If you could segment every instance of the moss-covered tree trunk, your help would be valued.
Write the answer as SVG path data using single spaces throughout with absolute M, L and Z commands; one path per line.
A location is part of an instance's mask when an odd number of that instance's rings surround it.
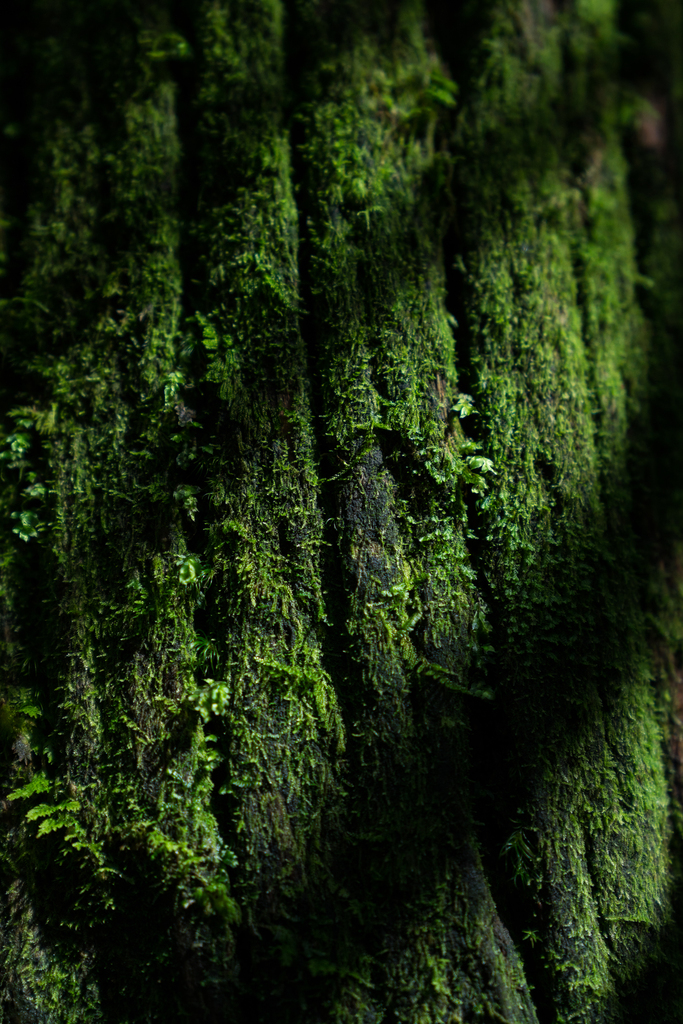
M 677 1024 L 683 1019 L 683 272 L 683 5 L 677 0 L 431 0 L 26 0 L 0 41 L 0 604 L 0 1022 L 15 1024 L 219 1024 L 451 1024 L 455 1022 Z

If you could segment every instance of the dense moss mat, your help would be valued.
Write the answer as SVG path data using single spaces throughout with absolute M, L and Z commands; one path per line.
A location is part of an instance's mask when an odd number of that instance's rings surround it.
M 681 509 L 680 10 L 676 3 L 446 4 L 247 0 L 131 4 L 125 0 L 33 0 L 0 46 L 1 358 L 2 805 L 1 1018 L 8 1021 L 558 1021 L 679 1021 L 681 1014 L 680 773 Z
M 670 911 L 670 823 L 661 724 L 648 654 L 632 520 L 633 485 L 646 392 L 647 328 L 633 291 L 639 280 L 619 133 L 620 98 L 609 77 L 615 62 L 612 10 L 587 7 L 545 29 L 519 33 L 516 51 L 494 45 L 482 69 L 490 88 L 472 100 L 476 110 L 461 122 L 462 144 L 468 154 L 461 184 L 471 235 L 464 228 L 463 287 L 471 334 L 471 360 L 487 451 L 498 470 L 498 489 L 478 502 L 480 529 L 485 538 L 481 561 L 498 615 L 498 695 L 511 727 L 510 758 L 521 805 L 510 845 L 537 903 L 529 902 L 528 925 L 540 938 L 544 995 L 560 1019 L 622 1019 L 623 994 L 634 984 Z M 574 61 L 565 78 L 558 77 L 563 49 Z M 503 16 L 496 26 L 499 41 L 511 30 Z M 565 129 L 581 117 L 581 131 Z M 500 174 L 485 173 L 492 159 Z

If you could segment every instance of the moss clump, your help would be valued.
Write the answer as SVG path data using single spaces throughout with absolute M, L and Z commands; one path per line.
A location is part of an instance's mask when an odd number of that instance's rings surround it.
M 226 877 L 214 818 L 208 809 L 210 759 L 187 694 L 194 692 L 193 615 L 196 593 L 178 584 L 177 556 L 186 550 L 185 529 L 172 495 L 179 484 L 171 403 L 177 357 L 180 285 L 177 170 L 180 153 L 167 55 L 149 42 L 164 34 L 169 16 L 162 6 L 138 15 L 126 4 L 38 3 L 31 41 L 36 62 L 29 131 L 34 158 L 21 291 L 7 306 L 11 359 L 25 383 L 10 416 L 28 438 L 20 453 L 10 441 L 6 493 L 24 532 L 11 538 L 4 568 L 10 685 L 29 685 L 41 714 L 32 758 L 9 768 L 8 783 L 16 797 L 7 826 L 3 876 L 20 888 L 3 906 L 4 929 L 35 951 L 18 970 L 8 938 L 8 989 L 50 1019 L 94 1019 L 95 989 L 80 984 L 86 969 L 106 1006 L 115 994 L 123 1014 L 175 1014 L 188 994 L 164 982 L 207 927 L 184 908 L 194 890 Z M 229 943 L 224 931 L 207 946 L 210 961 L 221 962 Z M 62 979 L 63 1004 L 54 992 L 55 970 Z M 43 601 L 23 585 L 33 578 Z M 45 793 L 32 795 L 37 780 L 45 783 Z
M 480 563 L 492 595 L 498 637 L 499 697 L 511 726 L 509 757 L 518 774 L 508 799 L 520 804 L 534 841 L 528 873 L 527 926 L 543 939 L 536 975 L 559 1020 L 622 1020 L 628 1012 L 628 992 L 637 987 L 671 914 L 670 795 L 662 753 L 660 693 L 653 685 L 642 605 L 642 556 L 637 548 L 633 502 L 646 419 L 648 330 L 635 298 L 639 280 L 620 132 L 620 98 L 612 83 L 617 41 L 614 7 L 586 4 L 545 24 L 541 18 L 509 48 L 513 23 L 501 13 L 483 73 L 486 89 L 472 95 L 457 131 L 467 154 L 458 183 L 470 228 L 463 233 L 463 301 L 468 308 L 473 386 L 482 414 L 482 440 L 499 472 L 490 493 L 477 503 L 487 547 Z
M 372 1019 L 389 1007 L 397 1019 L 441 1020 L 455 1014 L 502 1013 L 512 1020 L 535 1019 L 512 944 L 500 947 L 481 866 L 474 850 L 467 789 L 467 702 L 491 696 L 469 670 L 485 656 L 486 617 L 466 551 L 464 488 L 484 490 L 486 463 L 462 431 L 459 413 L 469 411 L 467 395 L 458 401 L 451 320 L 446 309 L 442 246 L 448 211 L 449 159 L 443 150 L 445 117 L 454 106 L 457 89 L 423 35 L 420 8 L 401 4 L 392 23 L 383 7 L 371 13 L 349 3 L 325 18 L 317 5 L 306 7 L 292 34 L 313 55 L 301 67 L 302 106 L 297 164 L 305 222 L 301 257 L 313 309 L 307 337 L 324 434 L 322 498 L 328 518 L 328 615 L 336 633 L 327 639 L 326 653 L 348 730 L 347 801 L 339 820 L 345 832 L 329 852 L 334 870 L 333 889 L 316 908 L 315 944 L 337 983 L 325 1012 L 336 1019 Z M 467 957 L 489 966 L 486 983 Z

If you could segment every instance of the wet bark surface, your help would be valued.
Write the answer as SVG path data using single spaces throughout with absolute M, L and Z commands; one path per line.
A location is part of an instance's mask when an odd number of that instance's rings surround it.
M 0 689 L 0 1019 L 15 1022 L 252 1021 L 333 1022 L 664 1022 L 681 1020 L 681 529 L 683 525 L 680 166 L 683 23 L 678 2 L 358 3 L 354 0 L 31 1 L 0 43 L 0 571 L 2 682 Z

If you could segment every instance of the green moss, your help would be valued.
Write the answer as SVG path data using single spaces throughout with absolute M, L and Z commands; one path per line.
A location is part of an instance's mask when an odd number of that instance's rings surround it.
M 0 393 L 0 550 L 3 678 L 0 711 L 3 843 L 0 921 L 5 1014 L 25 1020 L 488 1021 L 636 1020 L 656 981 L 664 1019 L 674 1019 L 680 831 L 666 746 L 677 741 L 671 700 L 681 628 L 674 540 L 680 524 L 678 469 L 666 478 L 678 436 L 656 404 L 676 405 L 679 311 L 677 191 L 662 163 L 661 200 L 648 200 L 651 163 L 639 163 L 637 86 L 618 87 L 619 32 L 613 3 L 492 4 L 453 13 L 454 37 L 435 32 L 451 70 L 437 53 L 420 3 L 216 2 L 153 5 L 35 0 L 27 47 L 36 63 L 26 136 L 33 158 L 23 247 L 4 286 L 2 341 L 12 378 Z M 650 540 L 655 533 L 664 555 L 645 596 Z
M 649 665 L 631 496 L 646 394 L 648 331 L 633 291 L 639 281 L 619 131 L 619 99 L 607 83 L 617 41 L 612 7 L 585 5 L 522 42 L 514 56 L 493 44 L 485 75 L 489 88 L 461 115 L 460 136 L 469 153 L 459 185 L 468 213 L 464 285 L 472 335 L 473 368 L 487 452 L 499 471 L 490 494 L 478 502 L 488 546 L 482 563 L 500 624 L 499 695 L 512 726 L 511 757 L 525 767 L 515 788 L 536 839 L 536 870 L 526 910 L 544 938 L 543 966 L 538 969 L 559 1020 L 617 1020 L 625 1016 L 624 992 L 636 986 L 671 912 L 669 791 L 662 756 L 661 708 Z M 564 136 L 558 110 L 583 117 L 582 132 Z M 510 29 L 503 18 L 496 39 L 503 40 Z M 532 134 L 541 139 L 530 152 L 524 145 Z
M 313 4 L 295 28 L 315 56 L 300 71 L 304 99 L 298 164 L 306 231 L 301 246 L 314 315 L 307 334 L 324 429 L 322 494 L 330 524 L 328 615 L 336 633 L 327 640 L 327 658 L 348 728 L 346 785 L 350 792 L 340 819 L 344 832 L 329 851 L 335 871 L 335 888 L 316 909 L 315 943 L 329 964 L 342 964 L 326 1011 L 334 1020 L 373 1019 L 388 1007 L 395 1018 L 428 1021 L 499 1013 L 511 1020 L 535 1019 L 511 941 L 502 952 L 481 867 L 474 852 L 467 794 L 467 701 L 479 693 L 468 672 L 485 652 L 486 610 L 476 591 L 465 545 L 463 486 L 485 489 L 473 443 L 467 441 L 459 424 L 451 326 L 445 306 L 442 242 L 449 210 L 447 184 L 451 168 L 443 149 L 443 116 L 453 108 L 456 89 L 423 36 L 420 7 L 400 4 L 390 33 L 382 9 L 370 12 L 350 3 L 326 19 Z M 475 965 L 489 963 L 486 984 Z
M 29 684 L 43 713 L 44 742 L 34 744 L 32 762 L 10 769 L 15 787 L 40 766 L 51 781 L 50 798 L 41 811 L 32 797 L 17 801 L 4 864 L 9 879 L 19 860 L 28 915 L 13 922 L 19 936 L 35 919 L 36 960 L 66 966 L 69 941 L 81 948 L 86 935 L 105 1005 L 115 990 L 124 1014 L 136 1013 L 140 1002 L 171 1013 L 184 996 L 151 981 L 174 970 L 168 944 L 174 918 L 197 887 L 227 885 L 214 819 L 209 810 L 208 751 L 187 697 L 194 692 L 192 616 L 196 595 L 178 586 L 177 554 L 187 550 L 183 524 L 171 498 L 177 484 L 171 410 L 165 413 L 164 386 L 177 361 L 180 281 L 175 182 L 179 151 L 169 69 L 148 52 L 146 33 L 168 23 L 162 8 L 142 19 L 124 4 L 110 3 L 104 25 L 100 6 L 53 3 L 37 7 L 36 51 L 40 58 L 33 101 L 34 182 L 21 297 L 11 308 L 17 364 L 36 381 L 32 399 L 19 413 L 41 436 L 31 447 L 31 478 L 42 485 L 13 496 L 26 509 L 42 505 L 40 534 L 29 539 L 32 549 L 8 554 L 8 578 L 15 587 L 21 569 L 52 580 L 42 606 L 12 608 L 24 654 L 31 646 L 32 674 L 13 656 L 12 685 Z M 49 1019 L 60 1010 L 51 969 L 30 969 L 30 959 L 22 969 L 24 997 Z M 93 1019 L 93 997 L 74 979 L 73 1014 Z M 101 936 L 119 929 L 124 948 L 112 956 Z M 196 916 L 177 943 L 189 942 L 205 928 Z M 212 957 L 220 961 L 226 938 L 214 942 Z M 149 966 L 130 974 L 143 949 Z
M 233 836 L 239 865 L 236 889 L 254 928 L 266 910 L 271 917 L 304 886 L 310 851 L 319 840 L 322 811 L 334 786 L 334 762 L 345 741 L 334 690 L 321 659 L 320 634 L 325 617 L 320 568 L 322 517 L 318 506 L 309 393 L 305 379 L 305 358 L 298 322 L 297 216 L 292 194 L 289 145 L 283 122 L 283 64 L 282 9 L 277 5 L 205 5 L 197 26 L 203 61 L 197 102 L 202 156 L 200 211 L 196 231 L 203 271 L 195 299 L 204 340 L 193 364 L 199 406 L 212 440 L 196 460 L 207 476 L 206 553 L 212 579 L 201 619 L 216 648 L 216 674 L 220 676 L 219 718 L 212 720 L 223 762 L 216 806 L 224 829 Z

